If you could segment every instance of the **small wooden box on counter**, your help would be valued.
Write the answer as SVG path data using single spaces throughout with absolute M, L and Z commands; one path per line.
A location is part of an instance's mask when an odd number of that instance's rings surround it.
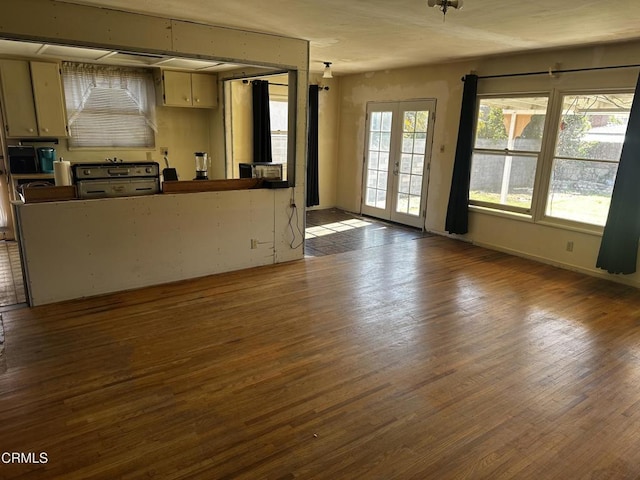
M 25 203 L 32 203 L 57 201 L 72 200 L 77 198 L 76 186 L 72 185 L 73 186 L 40 186 L 26 187 L 22 189 L 22 193 Z
M 257 178 L 248 178 L 244 179 L 230 179 L 208 180 L 171 181 L 163 181 L 162 188 L 163 193 L 187 193 L 204 192 L 221 191 L 236 190 L 253 189 L 262 187 L 263 179 Z

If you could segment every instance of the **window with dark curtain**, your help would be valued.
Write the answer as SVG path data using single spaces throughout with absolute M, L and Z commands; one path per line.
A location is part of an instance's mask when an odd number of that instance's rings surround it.
M 460 120 L 451 188 L 446 219 L 446 230 L 451 233 L 458 234 L 466 234 L 468 230 L 468 215 L 469 193 L 474 122 L 476 108 L 477 86 L 478 76 L 469 74 L 465 76 Z
M 318 175 L 319 171 L 318 162 L 318 127 L 319 105 L 319 85 L 310 85 L 309 90 L 308 131 L 307 175 L 306 190 L 306 207 L 319 205 L 319 180 Z
M 636 272 L 637 264 L 638 243 L 640 238 L 640 190 L 638 186 L 640 182 L 640 76 L 639 76 L 630 112 L 625 139 L 622 149 L 608 216 L 603 235 L 596 266 L 611 273 L 630 274 Z
M 253 108 L 253 163 L 272 162 L 272 157 L 271 131 L 270 120 L 269 89 L 268 80 L 255 80 L 252 82 Z

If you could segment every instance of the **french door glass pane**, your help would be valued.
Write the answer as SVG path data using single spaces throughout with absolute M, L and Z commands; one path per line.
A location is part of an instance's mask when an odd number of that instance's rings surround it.
M 410 195 L 409 200 L 409 212 L 407 212 L 411 215 L 418 216 L 420 211 L 421 197 L 420 195 Z
M 392 112 L 383 112 L 381 113 L 382 117 L 382 120 L 381 131 L 387 132 L 391 132 L 392 120 Z
M 388 171 L 389 163 L 389 153 L 388 151 L 386 152 L 380 152 L 379 155 L 379 161 L 378 170 L 387 172 Z
M 369 159 L 368 168 L 372 170 L 378 170 L 379 164 L 379 152 L 375 151 L 376 152 L 369 152 Z
M 388 174 L 388 166 L 391 143 L 392 112 L 371 112 L 369 136 L 369 148 L 367 168 L 367 189 L 365 197 L 365 204 L 372 207 L 386 209 L 386 198 Z
M 410 173 L 411 171 L 412 157 L 410 154 L 403 154 L 401 158 L 400 166 L 399 171 L 401 173 Z
M 369 174 L 368 176 L 367 183 L 368 187 L 373 188 L 375 189 L 377 185 L 378 171 L 376 170 L 369 170 Z
M 398 188 L 398 193 L 396 201 L 396 212 L 419 217 L 422 190 L 429 111 L 406 111 L 403 118 L 402 149 L 399 167 Z

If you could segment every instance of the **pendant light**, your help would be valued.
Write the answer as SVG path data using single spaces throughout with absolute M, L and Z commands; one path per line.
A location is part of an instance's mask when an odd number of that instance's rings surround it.
M 463 0 L 427 0 L 427 6 L 432 7 L 439 6 L 444 15 L 446 15 L 448 8 L 461 9 L 463 6 Z
M 325 78 L 329 79 L 333 78 L 332 72 L 331 69 L 331 62 L 323 62 L 325 66 L 324 68 L 323 77 L 321 78 Z

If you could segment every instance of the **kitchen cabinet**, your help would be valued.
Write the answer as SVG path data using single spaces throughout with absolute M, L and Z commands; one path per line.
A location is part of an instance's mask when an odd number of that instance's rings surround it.
M 161 104 L 165 106 L 174 106 L 204 108 L 213 108 L 217 106 L 217 76 L 210 74 L 205 74 L 165 70 L 161 73 L 162 99 Z
M 4 103 L 5 127 L 7 136 L 17 138 L 29 138 L 46 137 L 59 138 L 68 136 L 67 121 L 60 71 L 58 63 L 2 59 L 0 63 L 0 73 Z

